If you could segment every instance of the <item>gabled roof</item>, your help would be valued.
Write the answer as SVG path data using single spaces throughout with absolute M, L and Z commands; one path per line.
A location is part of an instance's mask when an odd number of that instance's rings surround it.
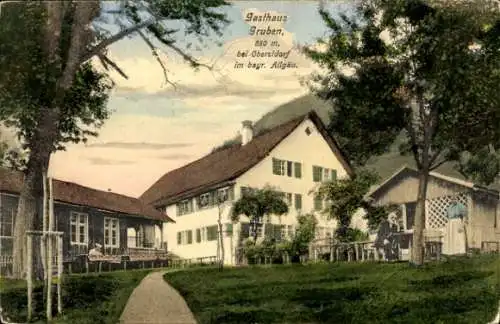
M 459 186 L 473 190 L 480 190 L 496 196 L 499 196 L 500 193 L 496 190 L 477 185 L 472 182 L 445 175 L 435 172 L 430 172 L 429 176 L 451 183 L 455 184 Z M 406 165 L 404 165 L 389 177 L 380 184 L 371 190 L 365 197 L 368 198 L 372 197 L 385 188 L 390 185 L 391 182 L 400 175 L 406 172 L 415 175 L 419 172 L 417 170 Z
M 152 185 L 139 199 L 148 204 L 156 206 L 164 206 L 173 203 L 234 180 L 262 160 L 284 139 L 299 125 L 306 119 L 310 119 L 315 125 L 337 156 L 349 175 L 353 175 L 351 166 L 335 141 L 328 133 L 322 121 L 314 111 L 310 111 L 285 123 L 262 132 L 245 145 L 237 144 L 213 152 L 191 163 L 167 173 Z
M 107 211 L 125 214 L 136 217 L 172 222 L 174 222 L 170 217 L 148 205 L 143 204 L 139 199 L 115 193 L 93 189 L 74 183 L 53 179 L 53 183 L 54 201 L 82 206 L 87 206 Z M 0 168 L 0 192 L 4 192 L 14 194 L 20 194 L 24 180 L 24 174 L 21 172 Z

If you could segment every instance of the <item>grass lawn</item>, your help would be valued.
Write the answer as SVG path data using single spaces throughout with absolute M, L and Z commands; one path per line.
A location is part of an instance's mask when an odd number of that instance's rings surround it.
M 496 256 L 471 257 L 426 265 L 420 269 L 412 268 L 406 263 L 356 263 L 272 266 L 264 267 L 229 268 L 220 273 L 217 269 L 198 269 L 165 274 L 165 279 L 183 295 L 200 324 L 207 323 L 441 323 L 473 323 L 484 324 L 492 320 L 497 309 L 500 296 L 500 259 Z
M 77 275 L 65 276 L 63 284 L 63 315 L 55 318 L 53 323 L 94 324 L 116 324 L 130 295 L 133 290 L 150 270 L 131 270 L 127 271 L 119 271 L 99 274 Z M 0 305 L 14 322 L 26 322 L 27 308 L 26 282 L 2 279 L 0 283 Z M 39 283 L 34 289 L 34 312 L 33 321 L 44 324 L 45 312 L 43 301 L 43 288 Z M 54 296 L 53 301 L 55 311 L 57 308 L 57 300 Z

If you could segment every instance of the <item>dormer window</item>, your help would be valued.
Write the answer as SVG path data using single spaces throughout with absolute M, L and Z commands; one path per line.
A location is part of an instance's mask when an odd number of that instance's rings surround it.
M 184 200 L 177 204 L 177 215 L 179 216 L 191 213 L 192 211 L 193 213 L 193 202 L 190 198 L 189 200 Z
M 205 208 L 209 206 L 210 204 L 210 195 L 211 194 L 208 193 L 200 195 L 199 200 L 199 207 L 201 208 Z
M 229 188 L 227 187 L 218 190 L 218 198 L 221 203 L 229 200 Z

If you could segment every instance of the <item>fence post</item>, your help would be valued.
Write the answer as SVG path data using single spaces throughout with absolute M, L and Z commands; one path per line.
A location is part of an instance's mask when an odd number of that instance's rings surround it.
M 27 288 L 28 292 L 27 296 L 28 302 L 28 313 L 27 317 L 29 322 L 31 321 L 32 313 L 32 294 L 33 290 L 32 275 L 32 257 L 33 259 L 32 250 L 32 238 L 31 234 L 27 234 L 26 240 L 27 250 L 27 258 L 26 262 L 27 272 Z
M 53 261 L 53 255 L 52 250 L 54 240 L 54 236 L 52 235 L 48 235 L 47 238 L 48 238 L 47 257 L 48 261 L 47 262 L 47 297 L 46 314 L 47 320 L 51 321 L 52 317 L 52 293 Z
M 58 264 L 58 271 L 57 292 L 58 298 L 57 302 L 58 308 L 58 313 L 61 314 L 62 312 L 62 289 L 63 267 L 63 242 L 62 235 L 58 235 L 57 237 L 58 253 L 58 258 L 57 256 Z

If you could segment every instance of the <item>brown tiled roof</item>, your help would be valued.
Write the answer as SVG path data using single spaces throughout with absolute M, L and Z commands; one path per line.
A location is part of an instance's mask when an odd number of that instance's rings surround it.
M 71 204 L 96 208 L 113 212 L 121 213 L 137 217 L 174 222 L 171 218 L 150 206 L 143 204 L 139 199 L 115 193 L 93 189 L 88 187 L 69 182 L 53 179 L 53 184 L 54 200 L 57 201 Z M 3 168 L 0 168 L 0 192 L 7 192 L 15 194 L 19 194 L 23 185 L 24 177 L 23 173 Z
M 139 199 L 148 204 L 156 206 L 163 206 L 170 204 L 226 182 L 232 181 L 262 160 L 305 119 L 311 119 L 336 153 L 349 174 L 352 174 L 352 169 L 339 149 L 333 138 L 329 136 L 323 124 L 317 114 L 312 111 L 261 133 L 244 146 L 237 144 L 214 152 L 182 167 L 169 172 L 156 181 Z

